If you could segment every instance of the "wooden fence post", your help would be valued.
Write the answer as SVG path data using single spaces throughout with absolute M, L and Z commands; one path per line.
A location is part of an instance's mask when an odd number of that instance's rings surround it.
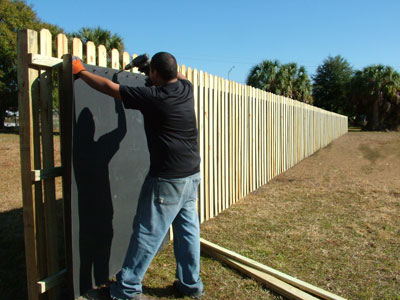
M 37 182 L 33 189 L 31 178 L 31 172 L 34 159 L 33 154 L 32 147 L 34 135 L 33 128 L 33 101 L 36 96 L 35 94 L 38 89 L 38 71 L 30 68 L 29 67 L 28 53 L 38 54 L 38 41 L 37 32 L 30 30 L 18 31 L 18 81 L 19 91 L 18 98 L 20 122 L 20 151 L 21 173 L 21 183 L 23 187 L 28 187 L 22 189 L 25 249 L 27 276 L 28 296 L 30 300 L 34 300 L 39 299 L 39 293 L 36 283 L 39 279 L 38 265 L 40 263 L 38 255 L 38 235 L 36 219 L 36 198 L 41 195 L 37 195 L 36 190 Z
M 40 112 L 42 145 L 43 169 L 54 169 L 53 122 L 53 103 L 52 92 L 53 88 L 52 83 L 52 69 L 40 70 Z M 44 197 L 43 201 L 44 205 L 47 262 L 47 274 L 42 274 L 46 277 L 53 275 L 59 271 L 59 261 L 57 235 L 57 214 L 56 209 L 55 182 L 54 178 L 43 179 Z M 52 57 L 52 38 L 50 32 L 46 29 L 40 30 L 40 54 L 48 57 Z M 56 298 L 58 292 L 53 289 L 49 292 L 53 298 Z

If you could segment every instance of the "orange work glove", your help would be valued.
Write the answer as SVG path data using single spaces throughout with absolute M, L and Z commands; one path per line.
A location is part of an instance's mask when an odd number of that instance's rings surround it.
M 84 68 L 84 67 L 80 58 L 76 56 L 74 56 L 72 60 L 72 67 L 73 73 L 74 75 L 78 75 L 81 72 L 87 69 Z

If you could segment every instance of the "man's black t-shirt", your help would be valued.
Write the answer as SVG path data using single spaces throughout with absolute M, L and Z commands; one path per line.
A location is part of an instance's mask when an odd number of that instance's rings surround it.
M 121 85 L 120 92 L 125 108 L 141 110 L 144 118 L 144 124 L 150 156 L 150 175 L 155 177 L 172 178 L 178 178 L 193 175 L 199 171 L 200 158 L 198 149 L 196 119 L 194 109 L 193 86 L 188 80 L 179 80 L 160 87 L 153 86 L 151 87 L 132 87 Z

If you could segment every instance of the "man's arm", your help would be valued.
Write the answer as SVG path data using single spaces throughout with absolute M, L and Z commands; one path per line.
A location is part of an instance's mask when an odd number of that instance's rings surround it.
M 116 83 L 115 83 L 108 79 L 92 73 L 86 70 L 84 70 L 79 73 L 79 77 L 87 83 L 88 85 L 102 93 L 106 94 L 112 97 L 120 100 L 122 99 L 119 90 L 120 85 Z
M 83 80 L 90 86 L 100 92 L 108 95 L 112 97 L 120 100 L 122 99 L 119 90 L 120 85 L 106 78 L 99 76 L 88 71 L 83 67 L 81 60 L 74 57 L 72 65 L 73 69 L 73 74 L 79 76 Z

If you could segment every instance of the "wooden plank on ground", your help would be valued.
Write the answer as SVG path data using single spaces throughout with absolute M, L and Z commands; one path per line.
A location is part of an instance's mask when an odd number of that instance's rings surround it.
M 205 251 L 210 251 L 206 253 L 216 252 L 232 259 L 236 261 L 273 276 L 294 286 L 324 299 L 337 300 L 346 300 L 339 296 L 329 292 L 293 277 L 274 269 L 264 265 L 258 262 L 222 247 L 218 245 L 201 238 L 200 240 L 201 244 L 201 249 Z
M 210 251 L 206 251 L 210 249 L 205 248 L 205 252 L 210 255 L 214 257 L 220 261 L 241 272 L 259 282 L 267 287 L 273 291 L 291 300 L 317 300 L 319 299 L 287 283 L 261 271 L 227 257 L 221 254 Z

